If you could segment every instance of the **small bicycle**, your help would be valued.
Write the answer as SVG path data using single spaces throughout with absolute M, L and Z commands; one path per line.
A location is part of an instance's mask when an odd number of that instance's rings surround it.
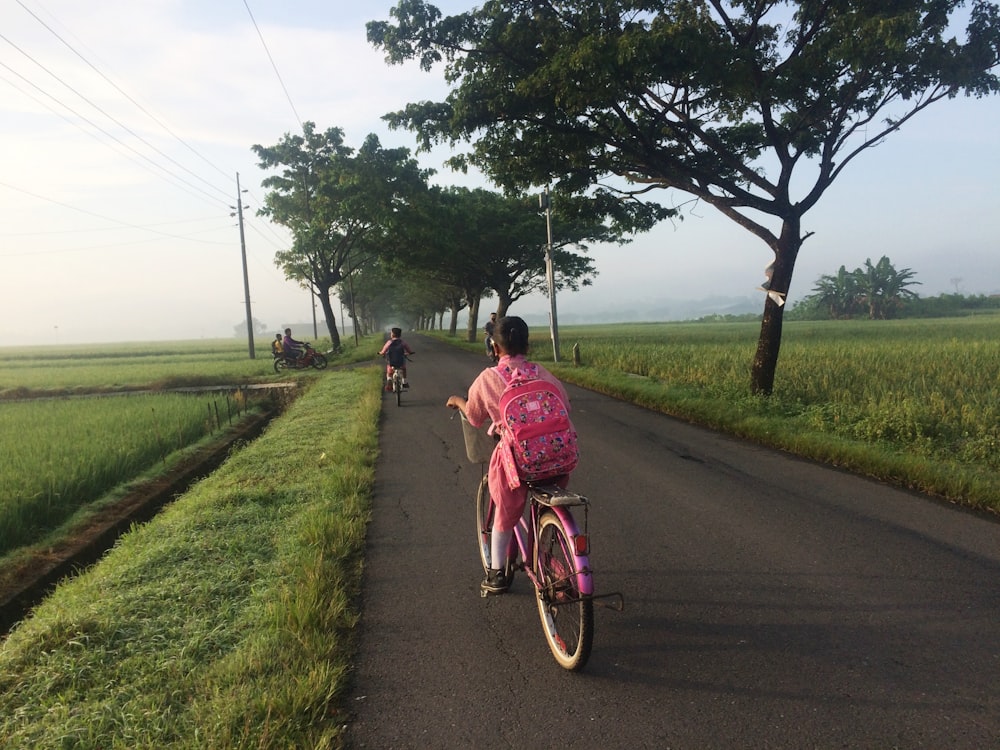
M 589 559 L 589 538 L 587 528 L 589 502 L 586 497 L 559 487 L 540 483 L 528 483 L 528 495 L 525 511 L 513 535 L 507 557 L 506 574 L 510 582 L 516 569 L 523 571 L 535 589 L 538 610 L 546 641 L 557 663 L 570 672 L 583 669 L 589 658 L 593 644 L 595 602 L 620 611 L 625 607 L 621 593 L 595 595 Z M 477 540 L 483 571 L 496 567 L 491 561 L 491 537 L 495 506 L 490 496 L 487 479 L 484 474 L 478 489 L 476 501 Z M 471 426 L 462 414 L 463 430 L 469 461 L 481 463 L 488 461 L 496 440 Z M 570 508 L 583 508 L 583 529 L 578 527 Z
M 404 387 L 402 377 L 402 368 L 391 366 L 391 376 L 389 380 L 389 385 L 395 397 L 397 407 L 401 406 L 401 398 Z M 407 361 L 412 361 L 409 356 L 405 356 Z

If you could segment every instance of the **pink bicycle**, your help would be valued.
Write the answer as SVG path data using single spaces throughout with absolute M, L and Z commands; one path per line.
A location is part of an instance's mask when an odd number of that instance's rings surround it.
M 509 582 L 516 570 L 523 571 L 535 589 L 538 610 L 546 641 L 554 658 L 565 669 L 575 671 L 583 669 L 590 655 L 593 643 L 595 602 L 622 611 L 624 603 L 621 593 L 595 595 L 589 559 L 589 537 L 587 531 L 589 502 L 586 497 L 564 489 L 539 483 L 529 483 L 525 512 L 514 532 L 507 556 L 506 572 Z M 495 508 L 489 493 L 487 478 L 484 474 L 478 489 L 476 503 L 477 538 L 481 562 L 485 571 L 492 567 L 490 542 Z M 493 439 L 470 425 L 461 415 L 469 461 L 483 463 L 487 462 L 494 445 Z M 573 508 L 583 508 L 583 528 L 578 527 L 572 512 Z

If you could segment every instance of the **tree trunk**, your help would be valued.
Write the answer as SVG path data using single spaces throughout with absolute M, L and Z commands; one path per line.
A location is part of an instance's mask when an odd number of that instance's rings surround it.
M 467 295 L 469 298 L 469 311 L 467 333 L 467 340 L 471 343 L 478 341 L 478 318 L 480 303 L 480 295 Z
M 334 311 L 330 298 L 330 289 L 327 288 L 318 295 L 331 339 L 332 348 L 337 349 L 340 345 L 340 337 L 336 322 Z
M 782 335 L 784 307 L 768 296 L 765 303 L 758 345 L 752 366 L 751 393 L 760 396 L 770 396 L 773 391 Z M 797 218 L 784 220 L 781 233 L 775 253 L 775 259 L 769 289 L 785 297 L 789 289 L 798 251 L 801 245 L 800 222 Z

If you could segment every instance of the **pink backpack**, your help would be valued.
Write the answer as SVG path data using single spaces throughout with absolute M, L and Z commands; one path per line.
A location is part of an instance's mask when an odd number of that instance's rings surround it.
M 524 481 L 536 481 L 567 474 L 577 466 L 579 456 L 576 433 L 568 414 L 568 409 L 555 387 L 540 378 L 538 366 L 527 362 L 523 369 L 516 369 L 509 373 L 499 367 L 494 368 L 506 386 L 499 399 L 499 410 L 501 417 L 501 447 L 505 448 L 500 455 L 509 487 L 514 490 Z

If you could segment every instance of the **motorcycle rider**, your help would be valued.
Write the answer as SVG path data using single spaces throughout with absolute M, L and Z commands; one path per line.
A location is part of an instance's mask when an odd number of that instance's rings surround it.
M 495 361 L 497 360 L 493 347 L 493 340 L 497 319 L 497 313 L 494 312 L 490 314 L 490 318 L 485 325 L 484 328 L 486 334 L 485 339 L 485 343 L 486 355 Z
M 298 341 L 292 338 L 290 328 L 285 328 L 284 335 L 282 342 L 283 352 L 286 359 L 293 360 L 301 358 L 305 352 L 305 342 Z

